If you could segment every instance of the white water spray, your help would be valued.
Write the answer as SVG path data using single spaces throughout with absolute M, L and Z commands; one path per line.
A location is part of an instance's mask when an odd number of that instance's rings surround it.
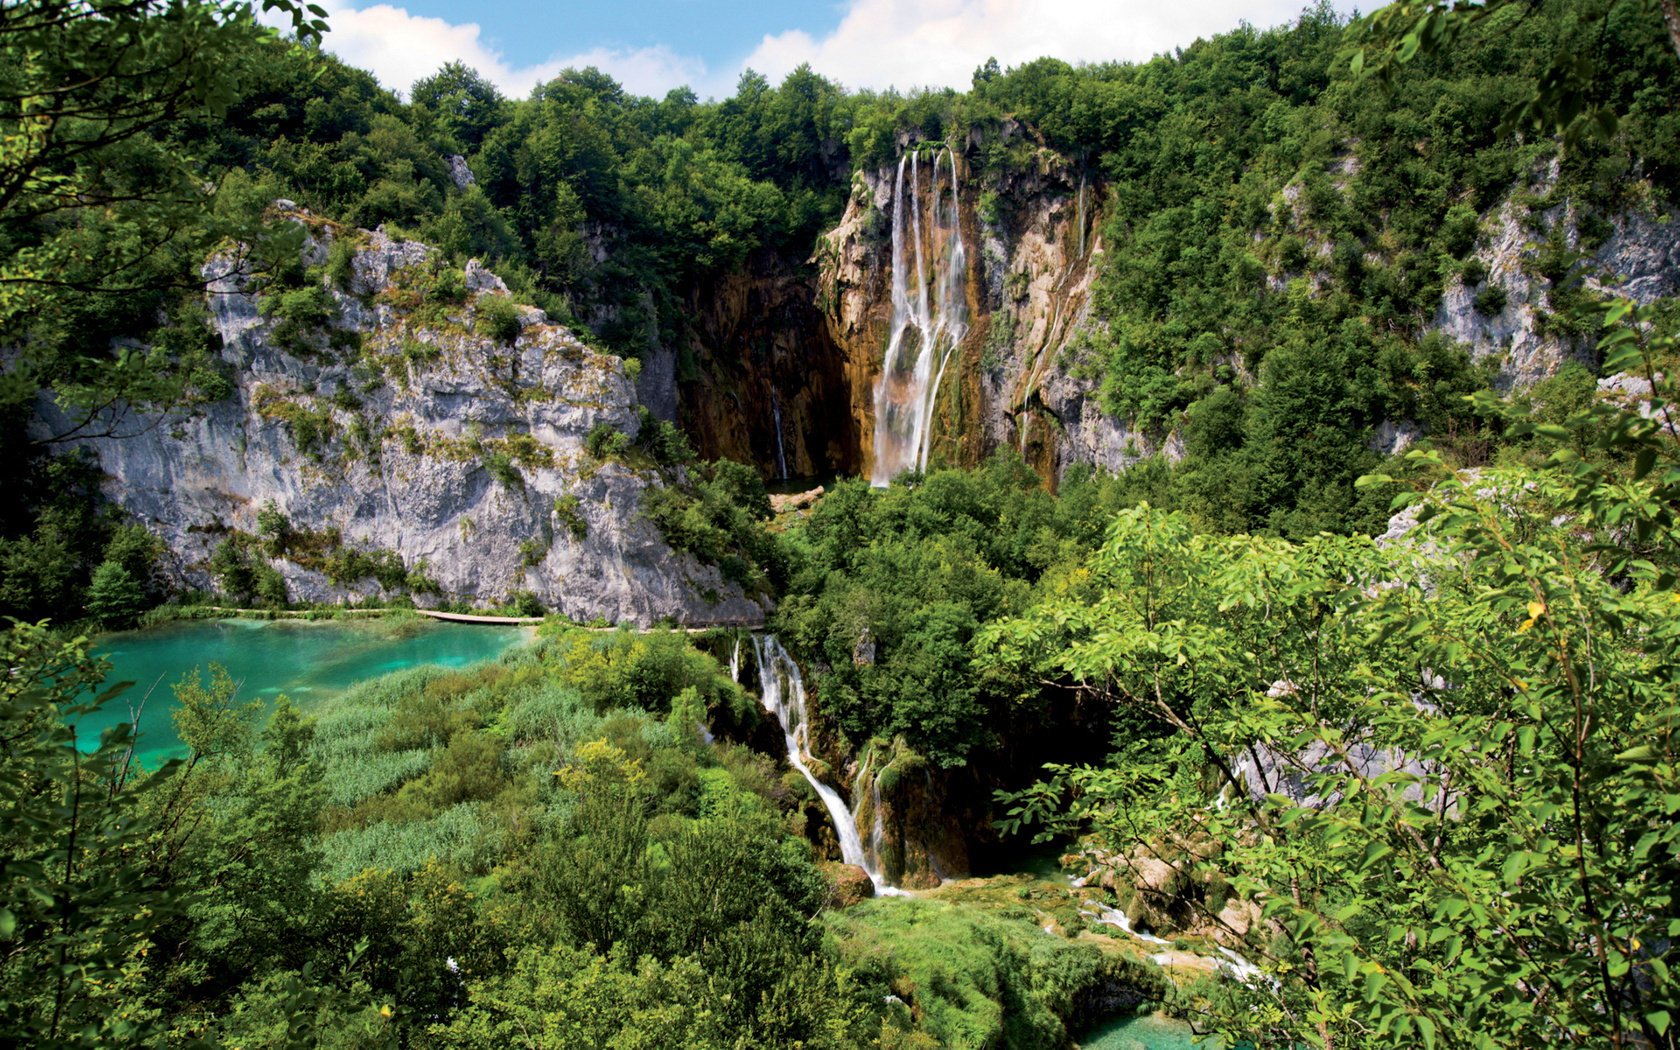
M 1096 919 L 1100 923 L 1116 927 L 1131 936 L 1143 942 L 1159 945 L 1166 945 L 1171 943 L 1157 936 L 1136 930 L 1127 914 L 1119 909 L 1099 904 Z
M 775 716 L 783 729 L 788 759 L 818 794 L 829 814 L 841 847 L 844 862 L 861 867 L 869 876 L 878 895 L 891 895 L 899 892 L 888 886 L 866 853 L 854 818 L 835 789 L 819 780 L 808 767 L 809 730 L 805 690 L 798 666 L 773 634 L 762 634 L 753 638 L 763 706 Z
M 875 431 L 872 485 L 884 486 L 905 469 L 927 469 L 934 401 L 949 359 L 968 331 L 963 289 L 967 259 L 960 228 L 958 173 L 954 151 L 942 148 L 934 157 L 929 178 L 929 215 L 923 216 L 919 152 L 900 158 L 892 198 L 892 327 L 881 371 L 874 388 Z M 950 193 L 942 194 L 942 161 L 949 157 Z M 909 167 L 909 189 L 904 178 Z

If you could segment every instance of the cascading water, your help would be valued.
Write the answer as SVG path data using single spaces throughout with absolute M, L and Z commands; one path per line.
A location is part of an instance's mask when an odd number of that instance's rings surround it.
M 771 397 L 776 440 L 777 462 L 780 479 L 786 481 L 789 476 L 784 446 L 782 414 L 779 403 L 779 398 L 773 388 Z
M 883 815 L 883 805 L 878 775 L 870 780 L 872 822 L 869 847 L 876 865 L 881 866 L 885 834 Z
M 805 690 L 798 666 L 773 634 L 753 636 L 753 646 L 760 682 L 761 701 L 782 726 L 789 760 L 818 794 L 829 814 L 841 847 L 844 862 L 861 867 L 869 876 L 878 894 L 890 895 L 898 892 L 886 884 L 878 868 L 866 853 L 853 816 L 836 790 L 818 779 L 807 766 L 809 734 Z
M 968 330 L 963 290 L 967 259 L 960 228 L 958 173 L 954 150 L 942 149 L 934 155 L 929 181 L 927 217 L 923 217 L 919 153 L 913 151 L 899 161 L 892 198 L 892 310 L 891 331 L 881 371 L 874 388 L 875 432 L 872 485 L 885 486 L 904 469 L 926 470 L 934 403 L 947 363 Z M 949 158 L 950 193 L 947 199 L 941 188 L 941 166 Z M 909 171 L 908 191 L 905 184 L 906 167 Z
M 1086 238 L 1086 200 L 1087 188 L 1085 178 L 1082 174 L 1078 191 L 1076 219 L 1078 234 L 1078 243 L 1077 258 L 1083 258 L 1085 254 Z

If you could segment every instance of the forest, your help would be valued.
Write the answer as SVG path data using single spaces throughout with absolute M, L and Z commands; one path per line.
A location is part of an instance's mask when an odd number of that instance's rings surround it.
M 1163 1011 L 1223 1047 L 1674 1047 L 1680 871 L 1680 451 L 1672 409 L 1680 296 L 1624 297 L 1589 268 L 1637 215 L 1666 231 L 1680 199 L 1680 25 L 1658 0 L 1402 1 L 1350 22 L 1322 3 L 1282 28 L 1241 27 L 1142 63 L 981 65 L 968 91 L 855 91 L 802 67 L 776 85 L 750 70 L 726 99 L 636 97 L 597 69 L 569 69 L 517 99 L 456 62 L 396 93 L 323 50 L 320 9 L 279 0 L 285 33 L 199 0 L 9 0 L 0 19 L 0 472 L 0 614 L 8 618 L 0 732 L 0 1038 L 23 1046 L 1060 1047 L 1080 1045 L 1112 1021 Z M 497 607 L 452 601 L 422 565 L 297 526 L 270 503 L 185 585 L 165 541 L 122 508 L 86 441 L 146 434 L 226 405 L 240 383 L 204 293 L 226 259 L 258 292 L 262 324 L 300 358 L 377 363 L 333 314 L 354 277 L 354 247 L 311 257 L 298 208 L 320 222 L 435 248 L 398 290 L 418 318 L 474 309 L 461 336 L 514 346 L 531 306 L 635 379 L 675 347 L 674 413 L 589 429 L 578 462 L 654 476 L 636 512 L 664 542 L 767 610 L 755 629 L 573 622 L 516 589 Z M 1151 447 L 1124 470 L 1043 470 L 1006 442 L 952 436 L 889 485 L 822 476 L 820 497 L 788 503 L 765 467 L 721 458 L 696 436 L 693 399 L 756 350 L 701 344 L 693 304 L 733 279 L 784 276 L 817 299 L 821 249 L 865 178 L 928 143 L 960 152 L 985 229 L 1025 215 L 1021 183 L 1046 164 L 1099 188 L 1101 252 L 1087 316 L 1055 366 Z M 380 585 L 365 605 L 405 623 L 415 605 L 548 618 L 497 661 L 376 676 L 329 700 L 249 698 L 219 666 L 184 667 L 168 684 L 180 757 L 146 764 L 123 720 L 95 737 L 77 724 L 136 699 L 97 651 L 102 632 L 240 609 L 336 617 L 352 604 L 293 602 L 280 564 Z M 1442 330 L 1442 297 L 1457 288 L 1485 320 L 1508 305 L 1484 257 L 1506 219 L 1524 241 L 1536 333 L 1574 351 L 1525 381 Z M 809 772 L 790 769 L 765 670 L 741 662 L 766 633 L 785 644 L 810 689 Z M 379 442 L 335 423 L 360 403 L 271 409 L 310 471 Z M 848 864 L 816 780 L 844 787 L 893 893 Z M 471 433 L 472 455 L 508 491 L 550 451 Z M 583 539 L 588 506 L 555 499 L 557 530 Z M 474 259 L 505 281 L 505 302 L 469 290 Z M 1374 435 L 1403 420 L 1414 439 L 1385 447 Z

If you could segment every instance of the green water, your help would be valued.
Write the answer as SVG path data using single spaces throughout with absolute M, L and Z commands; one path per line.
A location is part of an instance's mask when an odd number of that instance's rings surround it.
M 1159 1014 L 1122 1019 L 1100 1026 L 1079 1042 L 1080 1050 L 1218 1050 L 1222 1045 L 1219 1040 L 1210 1037 L 1198 1043 L 1186 1023 Z
M 172 685 L 195 666 L 205 670 L 212 661 L 224 665 L 239 686 L 238 699 L 271 701 L 283 693 L 303 707 L 341 693 L 361 681 L 421 664 L 459 667 L 491 659 L 528 636 L 526 628 L 442 623 L 426 620 L 396 620 L 307 622 L 231 620 L 181 622 L 143 630 L 108 634 L 94 638 L 93 651 L 113 664 L 106 685 L 125 680 L 136 684 L 107 704 L 98 717 L 83 720 L 78 728 L 97 731 L 130 718 L 131 706 L 141 710 L 137 756 L 149 766 L 181 752 L 170 715 L 173 698 Z

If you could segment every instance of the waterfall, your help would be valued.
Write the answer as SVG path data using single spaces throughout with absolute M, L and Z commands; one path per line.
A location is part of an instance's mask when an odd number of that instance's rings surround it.
M 892 197 L 892 329 L 874 391 L 875 433 L 872 485 L 884 486 L 906 469 L 926 470 L 935 397 L 950 357 L 968 331 L 964 287 L 966 256 L 960 229 L 959 182 L 954 150 L 940 149 L 934 156 L 928 181 L 928 213 L 924 221 L 919 153 L 914 151 L 899 160 Z M 942 161 L 949 157 L 949 197 L 942 192 Z
M 809 735 L 805 690 L 798 666 L 773 634 L 753 636 L 753 645 L 760 682 L 761 702 L 777 719 L 783 729 L 788 759 L 818 794 L 829 814 L 839 840 L 844 862 L 865 869 L 878 894 L 889 895 L 896 892 L 884 882 L 877 866 L 873 865 L 865 851 L 853 816 L 836 790 L 818 779 L 807 766 Z
M 740 657 L 741 643 L 738 635 L 734 641 L 729 661 L 729 672 L 732 681 L 738 685 L 740 681 Z
M 884 843 L 884 830 L 883 807 L 878 773 L 870 782 L 872 820 L 869 847 L 875 863 L 879 867 L 882 863 L 882 854 Z
M 854 821 L 860 823 L 864 805 L 862 786 L 867 782 L 869 786 L 870 830 L 865 853 L 872 865 L 868 870 L 877 871 L 884 870 L 882 858 L 885 836 L 882 799 L 878 771 L 872 776 L 869 766 L 875 757 L 875 751 L 866 752 L 854 782 L 854 790 L 858 795 L 852 814 Z
M 777 462 L 780 480 L 787 480 L 789 476 L 784 446 L 782 414 L 779 403 L 779 397 L 772 386 L 771 396 L 775 429 Z
M 1086 197 L 1087 189 L 1085 177 L 1081 175 L 1078 193 L 1076 218 L 1078 230 L 1078 247 L 1077 258 L 1083 258 L 1085 254 L 1086 236 Z
M 1169 945 L 1168 941 L 1159 937 L 1136 930 L 1127 914 L 1120 909 L 1098 904 L 1097 922 L 1119 928 L 1129 935 L 1144 942 L 1159 945 Z

